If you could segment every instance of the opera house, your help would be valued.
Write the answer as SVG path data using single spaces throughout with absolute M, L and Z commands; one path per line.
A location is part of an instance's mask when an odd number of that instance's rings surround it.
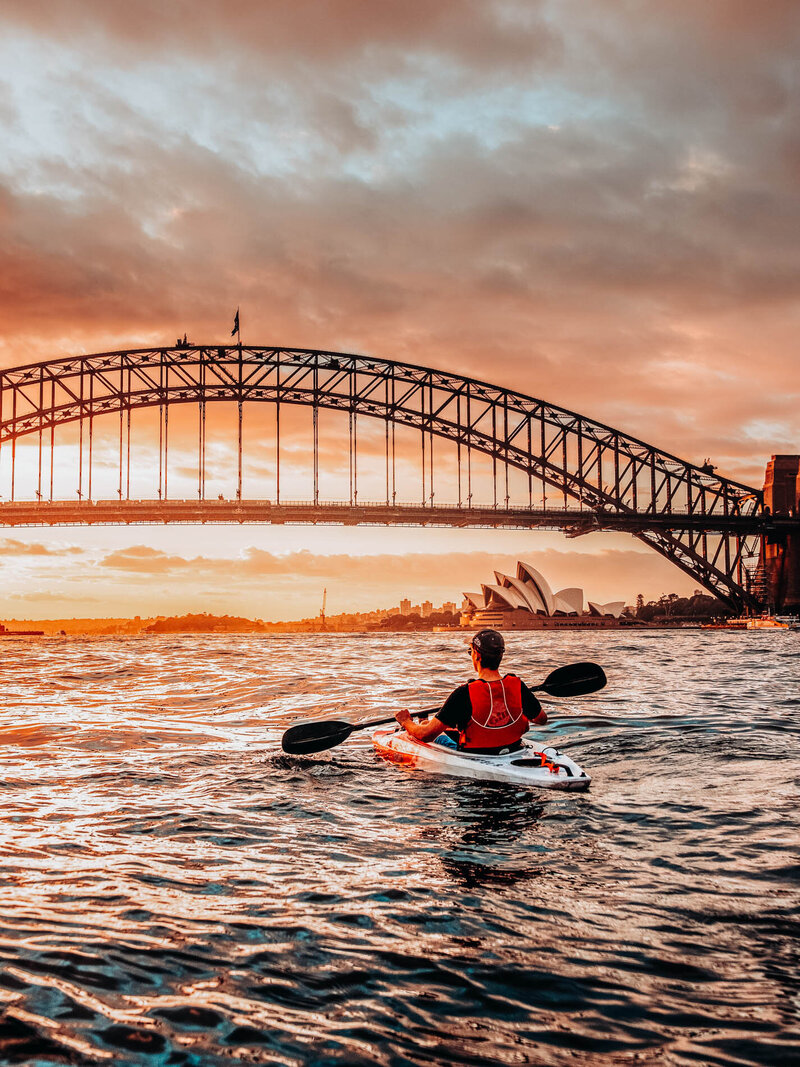
M 473 628 L 522 629 L 602 628 L 619 626 L 624 608 L 624 601 L 600 604 L 589 601 L 585 611 L 583 590 L 575 587 L 566 588 L 554 593 L 541 573 L 528 564 L 518 561 L 515 577 L 494 571 L 495 583 L 481 584 L 481 593 L 465 593 L 460 622 L 462 626 Z

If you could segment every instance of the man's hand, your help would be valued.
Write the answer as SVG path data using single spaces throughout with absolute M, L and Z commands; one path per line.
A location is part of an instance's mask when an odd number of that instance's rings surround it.
M 395 718 L 401 727 L 405 728 L 408 722 L 413 721 L 408 710 L 404 708 L 399 710 L 395 715 Z

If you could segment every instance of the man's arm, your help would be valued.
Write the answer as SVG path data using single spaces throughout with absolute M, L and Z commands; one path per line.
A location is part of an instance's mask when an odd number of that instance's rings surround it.
M 435 716 L 423 722 L 415 722 L 411 717 L 407 709 L 402 709 L 396 713 L 395 718 L 410 736 L 421 742 L 427 742 L 433 740 L 446 729 L 446 725 Z
M 411 736 L 420 741 L 432 741 L 445 730 L 464 730 L 471 716 L 471 708 L 466 684 L 459 687 L 450 694 L 437 714 L 425 722 L 415 723 L 405 708 L 399 711 L 395 717 Z
M 542 725 L 546 724 L 548 720 L 547 715 L 536 697 L 523 681 L 521 681 L 521 697 L 523 712 L 531 724 L 538 725 Z

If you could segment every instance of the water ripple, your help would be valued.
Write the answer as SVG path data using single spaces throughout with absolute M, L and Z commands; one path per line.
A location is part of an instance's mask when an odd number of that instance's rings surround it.
M 800 774 L 796 650 L 788 634 L 576 632 L 509 636 L 509 665 L 534 683 L 562 663 L 590 658 L 606 666 L 610 687 L 597 696 L 548 704 L 547 739 L 568 751 L 594 774 L 588 794 L 542 794 L 516 787 L 426 775 L 381 762 L 364 733 L 318 757 L 288 757 L 279 750 L 282 730 L 306 718 L 376 718 L 402 706 L 431 707 L 466 676 L 459 635 L 160 636 L 18 643 L 0 665 L 3 823 L 0 838 L 0 1059 L 6 1063 L 386 1065 L 451 1064 L 785 1064 L 794 1063 L 799 1019 L 797 797 Z

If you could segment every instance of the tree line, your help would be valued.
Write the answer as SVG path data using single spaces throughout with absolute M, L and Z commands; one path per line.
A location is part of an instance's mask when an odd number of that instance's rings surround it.
M 645 622 L 661 619 L 719 619 L 729 617 L 736 613 L 715 597 L 696 589 L 691 597 L 682 597 L 674 592 L 662 595 L 659 599 L 645 602 L 642 594 L 638 595 L 634 613 L 636 618 Z

